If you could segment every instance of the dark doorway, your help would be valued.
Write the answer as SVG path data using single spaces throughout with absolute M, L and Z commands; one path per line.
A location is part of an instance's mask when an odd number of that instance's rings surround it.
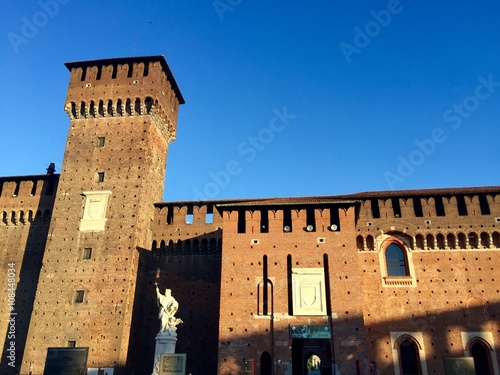
M 421 375 L 420 366 L 420 362 L 417 345 L 412 341 L 408 339 L 402 341 L 399 348 L 400 360 L 401 365 L 402 375 Z
M 329 339 L 294 339 L 292 345 L 292 375 L 332 375 L 332 364 L 331 351 Z
M 272 359 L 270 353 L 266 352 L 263 352 L 260 359 L 260 375 L 272 375 Z

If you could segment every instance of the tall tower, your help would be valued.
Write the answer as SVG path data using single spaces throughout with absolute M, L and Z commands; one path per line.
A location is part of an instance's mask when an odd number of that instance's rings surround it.
M 152 241 L 151 224 L 154 213 L 153 203 L 162 200 L 168 146 L 175 138 L 179 105 L 184 103 L 183 97 L 163 56 L 148 56 L 65 63 L 71 75 L 64 109 L 71 121 L 52 217 L 21 370 L 21 374 L 42 374 L 48 347 L 88 347 L 88 367 L 115 367 L 115 375 L 127 363 L 131 324 L 136 287 L 139 254 L 149 249 Z

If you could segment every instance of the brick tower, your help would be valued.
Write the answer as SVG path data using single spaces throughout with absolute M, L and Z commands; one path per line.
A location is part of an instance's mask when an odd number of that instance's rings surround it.
M 168 146 L 175 138 L 179 105 L 185 102 L 163 56 L 149 56 L 66 63 L 70 76 L 65 109 L 71 121 L 54 207 L 53 219 L 50 227 L 21 370 L 22 374 L 42 374 L 48 347 L 88 347 L 88 367 L 114 367 L 116 375 L 127 364 L 132 316 L 137 282 L 139 255 L 149 249 L 152 241 L 151 224 L 154 213 L 153 203 L 162 200 Z

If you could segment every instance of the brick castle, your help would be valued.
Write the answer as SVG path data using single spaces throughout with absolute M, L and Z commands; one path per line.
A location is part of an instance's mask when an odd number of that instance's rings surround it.
M 60 174 L 51 164 L 44 175 L 0 177 L 0 266 L 4 275 L 0 281 L 0 315 L 6 317 L 0 325 L 2 352 L 0 374 L 43 374 L 49 348 L 63 347 L 88 348 L 87 367 L 101 374 L 151 374 L 159 322 L 154 282 L 171 289 L 180 306 L 177 316 L 185 322 L 178 326 L 177 353 L 187 353 L 187 374 L 272 374 L 281 375 L 324 374 L 445 374 L 445 362 L 475 367 L 477 374 L 500 374 L 500 186 L 377 192 L 318 197 L 162 202 L 168 146 L 176 137 L 178 107 L 185 101 L 163 56 L 149 56 L 66 63 L 71 76 L 64 108 L 71 120 Z

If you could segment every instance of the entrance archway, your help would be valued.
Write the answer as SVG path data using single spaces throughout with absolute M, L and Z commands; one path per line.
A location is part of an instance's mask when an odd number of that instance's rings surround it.
M 332 364 L 331 351 L 329 339 L 293 339 L 292 346 L 292 375 L 331 375 L 332 371 Z

